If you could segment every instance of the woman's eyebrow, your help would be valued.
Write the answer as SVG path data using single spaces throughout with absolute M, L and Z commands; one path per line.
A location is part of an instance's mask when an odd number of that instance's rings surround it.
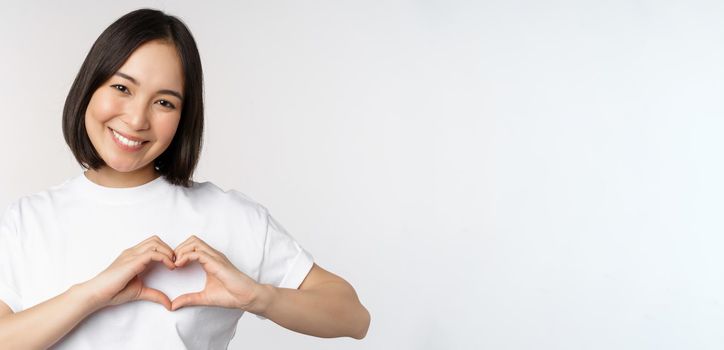
M 167 89 L 164 89 L 157 91 L 157 93 L 164 94 L 169 94 L 175 96 L 181 100 L 182 101 L 184 100 L 183 99 L 182 95 L 178 92 L 174 90 Z M 138 86 L 140 86 L 140 83 L 134 78 L 124 73 L 120 72 L 117 72 L 113 75 L 116 75 L 126 79 Z

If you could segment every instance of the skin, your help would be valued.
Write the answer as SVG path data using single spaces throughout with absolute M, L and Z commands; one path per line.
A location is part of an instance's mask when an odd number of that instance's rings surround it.
M 188 305 L 201 305 L 237 308 L 264 316 L 290 329 L 308 334 L 327 336 L 347 335 L 359 338 L 365 335 L 369 321 L 369 313 L 360 303 L 352 286 L 340 277 L 314 265 L 298 290 L 308 292 L 305 298 L 268 285 L 261 285 L 240 271 L 221 253 L 196 236 L 192 235 L 185 241 L 172 249 L 156 235 L 124 252 L 111 266 L 89 283 L 97 293 L 98 304 L 114 305 L 138 299 L 154 301 L 173 311 Z M 184 83 L 182 65 L 174 46 L 164 42 L 152 41 L 143 45 L 136 50 L 113 77 L 94 92 L 86 112 L 86 127 L 92 143 L 107 165 L 97 171 L 89 170 L 85 174 L 90 180 L 107 187 L 129 187 L 144 184 L 160 176 L 153 167 L 153 162 L 171 143 L 181 116 L 182 97 L 174 96 L 183 91 Z M 191 261 L 198 261 L 207 272 L 206 287 L 201 292 L 182 295 L 171 301 L 162 292 L 145 286 L 137 277 L 152 261 L 162 262 L 171 269 L 184 266 Z M 139 152 L 128 152 L 119 148 L 108 129 L 109 127 L 122 133 L 148 141 Z M 323 312 L 315 327 L 302 321 L 311 318 L 315 312 Z M 330 308 L 326 313 L 318 306 L 321 302 L 319 298 L 325 299 Z M 340 327 L 340 319 L 353 315 L 347 321 L 351 328 Z M 283 305 L 296 298 L 295 305 Z M 297 312 L 289 311 L 301 305 Z
M 298 289 L 279 288 L 258 283 L 240 271 L 220 252 L 193 234 L 173 249 L 155 235 L 125 250 L 104 270 L 90 280 L 75 285 L 60 295 L 15 314 L 0 300 L 0 343 L 15 348 L 46 348 L 53 344 L 87 316 L 103 307 L 141 300 L 147 300 L 163 305 L 169 312 L 190 305 L 200 305 L 236 308 L 263 316 L 290 330 L 319 337 L 342 337 L 365 338 L 370 322 L 370 314 L 360 302 L 353 287 L 343 279 L 315 264 Z M 120 188 L 140 186 L 159 177 L 152 163 L 170 144 L 176 131 L 181 114 L 182 97 L 168 91 L 182 92 L 184 82 L 181 62 L 174 47 L 166 42 L 152 41 L 137 48 L 114 76 L 104 83 L 93 93 L 85 115 L 86 128 L 91 142 L 107 165 L 97 170 L 87 169 L 85 176 L 98 185 Z M 170 269 L 180 268 L 193 261 L 198 261 L 207 273 L 206 285 L 202 291 L 179 296 L 172 301 L 162 292 L 145 286 L 137 276 L 155 261 L 163 264 Z M 114 141 L 109 127 L 122 133 L 148 141 L 138 152 L 124 152 Z M 18 336 L 32 331 L 33 337 Z
M 134 187 L 148 182 L 160 176 L 153 167 L 153 162 L 170 144 L 178 126 L 181 115 L 182 100 L 178 97 L 167 93 L 158 93 L 167 90 L 183 92 L 184 83 L 182 65 L 174 46 L 158 41 L 153 41 L 144 44 L 134 51 L 118 72 L 96 90 L 91 97 L 85 116 L 86 129 L 90 140 L 96 150 L 107 165 L 98 170 L 89 169 L 85 174 L 92 181 L 105 187 Z M 127 152 L 117 146 L 108 128 L 148 141 L 139 152 Z M 134 78 L 134 82 L 123 76 Z

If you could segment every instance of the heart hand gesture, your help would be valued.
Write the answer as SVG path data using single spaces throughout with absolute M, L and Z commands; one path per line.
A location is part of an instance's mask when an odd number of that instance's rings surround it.
M 194 305 L 216 306 L 241 309 L 246 311 L 253 305 L 261 288 L 260 284 L 239 270 L 229 261 L 225 255 L 211 247 L 198 237 L 193 235 L 174 249 L 176 257 L 175 266 L 182 267 L 190 261 L 198 261 L 207 274 L 205 287 L 202 291 L 180 295 L 172 301 L 171 310 L 176 310 L 182 307 Z
M 152 261 L 163 262 L 171 271 L 176 268 L 173 262 L 173 250 L 157 236 L 155 235 L 123 251 L 110 266 L 93 278 L 85 283 L 93 292 L 92 302 L 100 308 L 113 305 L 118 305 L 137 300 L 145 300 L 155 302 L 162 305 L 170 310 L 172 305 L 168 297 L 162 292 L 156 289 L 147 287 L 138 276 L 142 272 L 147 268 Z

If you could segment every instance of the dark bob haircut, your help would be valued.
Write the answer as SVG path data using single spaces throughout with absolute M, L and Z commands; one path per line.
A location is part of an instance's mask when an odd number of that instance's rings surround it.
M 85 125 L 85 113 L 92 95 L 102 84 L 114 75 L 136 48 L 147 42 L 154 40 L 167 41 L 175 46 L 181 60 L 184 77 L 184 97 L 180 119 L 175 135 L 167 149 L 154 160 L 154 168 L 172 184 L 190 187 L 192 183 L 192 176 L 200 155 L 204 120 L 203 95 L 203 77 L 200 56 L 194 38 L 184 23 L 177 18 L 153 9 L 139 9 L 122 16 L 102 32 L 93 45 L 86 57 L 70 89 L 64 105 L 62 123 L 64 138 L 78 162 L 83 168 L 96 170 L 106 165 L 93 146 L 88 136 Z

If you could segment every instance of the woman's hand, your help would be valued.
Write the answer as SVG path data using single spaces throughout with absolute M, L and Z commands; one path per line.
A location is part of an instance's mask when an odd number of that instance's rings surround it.
M 253 305 L 259 292 L 261 285 L 236 268 L 227 258 L 224 254 L 212 248 L 202 240 L 193 235 L 175 249 L 176 258 L 175 265 L 180 268 L 190 261 L 199 261 L 207 275 L 205 288 L 199 292 L 184 294 L 173 299 L 171 309 L 176 310 L 184 306 L 195 305 L 217 306 L 229 308 L 236 308 L 246 311 Z
M 143 281 L 138 277 L 149 265 L 153 261 L 163 262 L 170 270 L 175 269 L 174 260 L 174 251 L 156 235 L 155 235 L 134 246 L 123 251 L 111 265 L 92 279 L 84 283 L 92 292 L 100 308 L 111 305 L 117 305 L 137 300 L 145 300 L 158 303 L 170 310 L 171 302 L 165 294 L 158 290 L 144 286 Z

